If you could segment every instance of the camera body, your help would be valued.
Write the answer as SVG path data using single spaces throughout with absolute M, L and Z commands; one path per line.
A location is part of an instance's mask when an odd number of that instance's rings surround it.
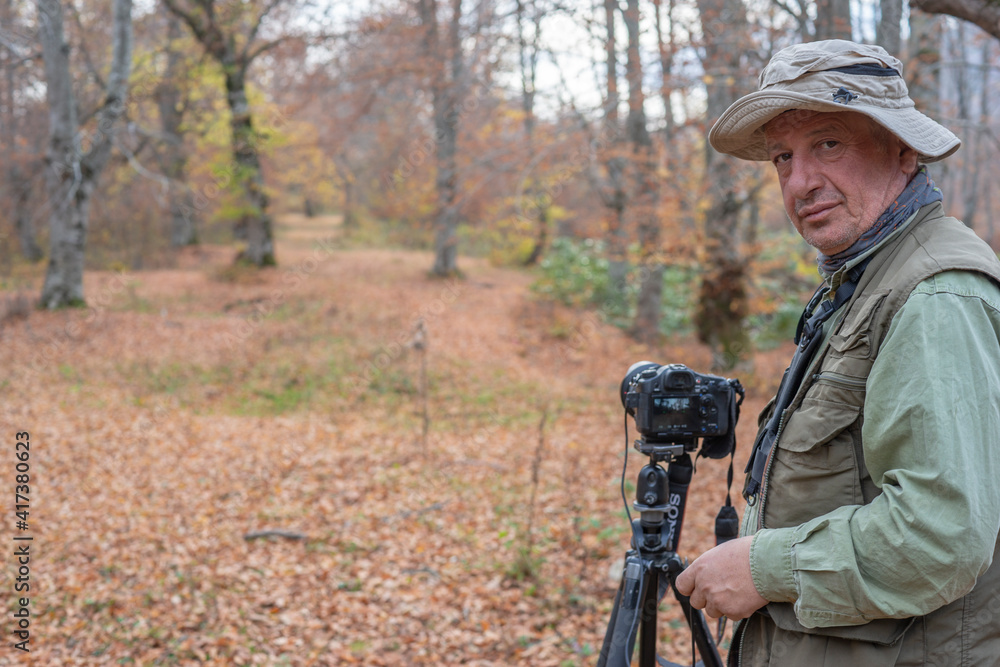
M 683 443 L 694 449 L 697 438 L 706 438 L 703 454 L 712 458 L 719 458 L 729 454 L 731 448 L 725 444 L 734 441 L 733 434 L 736 418 L 736 381 L 717 376 L 697 373 L 682 364 L 657 365 L 651 362 L 644 361 L 631 365 L 621 385 L 621 399 L 628 413 L 634 417 L 637 430 L 647 443 Z

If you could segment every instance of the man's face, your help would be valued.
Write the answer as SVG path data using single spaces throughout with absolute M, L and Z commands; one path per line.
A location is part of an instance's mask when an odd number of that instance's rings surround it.
M 798 231 L 807 242 L 828 256 L 847 249 L 868 229 L 903 190 L 917 168 L 916 153 L 888 131 L 883 131 L 864 115 L 852 112 L 819 112 L 795 110 L 780 115 L 764 126 L 768 155 L 776 168 L 787 214 Z

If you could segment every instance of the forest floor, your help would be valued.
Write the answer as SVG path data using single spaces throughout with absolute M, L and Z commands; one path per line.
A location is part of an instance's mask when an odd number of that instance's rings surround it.
M 345 248 L 337 240 L 335 219 L 288 216 L 276 227 L 279 268 L 256 272 L 232 269 L 233 249 L 211 246 L 184 252 L 173 270 L 86 273 L 88 308 L 53 313 L 13 308 L 15 294 L 1 293 L 9 307 L 0 327 L 2 381 L 0 479 L 4 480 L 8 514 L 0 523 L 3 548 L 0 664 L 61 665 L 594 665 L 603 638 L 629 537 L 620 490 L 625 443 L 618 385 L 631 362 L 646 359 L 709 371 L 709 351 L 691 340 L 668 340 L 654 349 L 638 345 L 593 312 L 572 310 L 534 298 L 531 274 L 461 257 L 462 279 L 432 279 L 429 253 Z M 692 485 L 680 554 L 694 556 L 714 543 L 712 523 L 725 494 L 727 461 L 701 460 Z M 754 417 L 788 357 L 787 348 L 759 355 L 744 382 L 749 391 L 738 431 L 737 479 L 752 441 Z M 661 612 L 659 650 L 669 660 L 690 661 L 688 630 L 669 595 Z M 15 517 L 16 440 L 31 441 L 26 468 L 28 516 Z M 28 654 L 14 648 L 21 597 L 29 599 Z M 28 588 L 15 589 L 20 577 L 14 550 L 29 544 Z M 624 478 L 629 495 L 643 457 L 632 451 Z

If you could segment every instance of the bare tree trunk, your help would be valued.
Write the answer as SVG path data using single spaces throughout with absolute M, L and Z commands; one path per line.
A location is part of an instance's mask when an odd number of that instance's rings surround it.
M 996 232 L 996 224 L 995 217 L 992 213 L 992 188 L 986 187 L 984 193 L 984 209 L 988 212 L 986 216 L 986 231 L 983 237 L 988 244 L 996 250 L 994 243 L 997 239 Z
M 816 0 L 816 40 L 839 39 L 852 39 L 852 26 L 849 0 Z
M 186 182 L 186 168 L 188 156 L 184 143 L 182 127 L 184 112 L 184 101 L 178 81 L 183 75 L 183 55 L 176 49 L 176 43 L 182 37 L 181 24 L 175 15 L 166 12 L 164 17 L 167 22 L 167 36 L 170 43 L 166 55 L 166 66 L 163 78 L 156 91 L 162 133 L 165 138 L 161 165 L 165 176 L 169 179 L 168 194 L 171 245 L 175 248 L 197 244 L 197 214 L 192 193 Z
M 941 38 L 940 19 L 920 10 L 912 8 L 909 15 L 909 35 L 907 49 L 907 65 L 905 69 L 907 87 L 917 109 L 936 119 L 939 115 L 938 95 L 940 86 Z
M 97 129 L 89 141 L 90 149 L 83 154 L 78 133 L 76 107 L 70 72 L 69 47 L 64 36 L 61 1 L 57 0 L 37 0 L 40 39 L 43 47 L 50 121 L 47 161 L 47 183 L 50 211 L 50 257 L 40 304 L 49 309 L 84 305 L 83 282 L 84 252 L 89 221 L 89 207 L 96 184 L 110 156 L 111 135 L 124 112 L 132 51 L 131 0 L 115 0 L 113 7 L 113 54 L 104 105 L 98 113 Z
M 683 98 L 686 94 L 683 88 L 677 90 L 672 83 L 673 69 L 673 59 L 679 49 L 676 36 L 675 0 L 668 0 L 665 18 L 661 13 L 663 0 L 653 0 L 655 8 L 655 26 L 661 70 L 660 94 L 665 113 L 663 136 L 664 149 L 660 159 L 671 178 L 661 180 L 660 187 L 665 189 L 661 192 L 660 200 L 669 200 L 683 232 L 693 234 L 696 230 L 695 212 L 691 201 L 689 189 L 681 176 L 687 172 L 685 147 L 679 144 L 680 134 L 673 106 L 673 97 L 675 93 L 682 96 L 682 108 L 687 105 Z
M 355 201 L 355 186 L 356 174 L 343 152 L 334 156 L 334 165 L 342 184 L 344 195 L 342 224 L 345 229 L 352 229 L 356 228 L 358 224 L 357 211 L 357 205 Z
M 604 5 L 607 33 L 605 53 L 607 97 L 604 106 L 604 143 L 606 155 L 604 160 L 609 182 L 607 192 L 601 192 L 604 203 L 609 210 L 606 238 L 608 257 L 609 281 L 613 289 L 621 289 L 625 286 L 628 267 L 626 255 L 625 219 L 626 197 L 624 178 L 624 154 L 626 150 L 621 131 L 618 112 L 619 96 L 617 84 L 617 54 L 615 34 L 615 12 L 618 0 L 604 0 Z
M 246 68 L 235 68 L 226 72 L 225 80 L 228 104 L 231 112 L 230 125 L 234 158 L 236 165 L 237 179 L 244 198 L 243 211 L 236 227 L 244 231 L 247 244 L 239 259 L 259 267 L 276 265 L 271 217 L 267 212 L 269 199 L 265 191 L 259 156 L 257 151 L 258 139 L 254 126 L 245 86 Z
M 458 114 L 450 99 L 450 95 L 446 92 L 443 99 L 438 97 L 435 114 L 435 125 L 437 137 L 437 169 L 436 173 L 437 209 L 433 273 L 439 276 L 448 276 L 457 272 L 457 231 L 459 216 L 457 205 L 457 168 L 456 163 Z
M 661 237 L 656 180 L 656 159 L 644 109 L 645 97 L 642 88 L 643 75 L 639 44 L 639 0 L 629 0 L 623 13 L 628 36 L 626 75 L 629 88 L 629 112 L 627 122 L 627 132 L 631 148 L 631 191 L 629 211 L 636 220 L 640 250 L 639 269 L 639 289 L 636 318 L 633 327 L 633 336 L 642 341 L 653 344 L 659 337 L 659 328 L 662 312 L 663 267 L 660 249 Z
M 435 223 L 434 260 L 432 273 L 441 277 L 457 273 L 457 231 L 459 216 L 457 196 L 457 175 L 456 158 L 459 118 L 460 88 L 464 74 L 463 52 L 460 37 L 461 15 L 461 0 L 452 0 L 452 15 L 449 23 L 447 44 L 443 41 L 440 32 L 437 0 L 418 0 L 419 17 L 424 28 L 424 50 L 431 64 L 432 92 L 436 149 L 435 153 L 437 208 Z
M 900 57 L 902 51 L 901 36 L 902 4 L 902 0 L 880 0 L 880 16 L 876 32 L 876 41 L 892 55 Z
M 534 100 L 542 13 L 537 4 L 537 0 L 531 0 L 531 14 L 532 32 L 530 42 L 525 33 L 525 0 L 517 0 L 516 11 L 522 90 L 522 110 L 524 114 L 524 129 L 527 154 L 526 159 L 527 164 L 536 164 Z M 550 217 L 549 211 L 551 203 L 547 194 L 539 186 L 536 178 L 530 174 L 522 196 L 530 202 L 528 210 L 535 213 L 536 235 L 532 249 L 524 262 L 525 267 L 535 265 L 540 260 L 548 245 Z
M 77 114 L 69 62 L 69 46 L 64 37 L 62 7 L 60 0 L 38 0 L 38 18 L 46 75 L 46 87 L 49 115 L 49 145 L 46 157 L 47 192 L 50 210 L 50 259 L 41 301 L 42 306 L 50 308 L 72 305 L 84 305 L 82 278 L 84 249 L 87 219 L 86 209 L 89 205 L 89 196 L 78 198 L 83 192 L 81 155 L 77 142 Z
M 749 352 L 749 336 L 744 322 L 748 312 L 747 295 L 747 259 L 743 256 L 739 241 L 743 235 L 739 233 L 740 219 L 746 200 L 740 192 L 738 160 L 718 154 L 706 141 L 705 161 L 709 204 L 705 219 L 706 257 L 695 318 L 699 339 L 712 348 L 715 368 L 730 369 Z M 708 125 L 712 124 L 745 89 L 739 73 L 743 71 L 742 55 L 749 51 L 745 8 L 739 0 L 697 0 L 703 32 L 706 37 L 704 68 L 710 81 L 706 84 Z
M 942 21 L 940 25 L 940 48 L 941 58 L 938 63 L 937 90 L 933 91 L 937 98 L 938 116 L 942 118 L 946 115 L 957 123 L 954 131 L 965 144 L 964 151 L 968 146 L 967 125 L 963 118 L 968 117 L 965 87 L 966 74 L 963 38 L 960 33 L 964 23 L 957 21 Z M 960 153 L 957 160 L 944 160 L 932 164 L 929 168 L 936 183 L 947 196 L 944 203 L 949 212 L 958 215 L 955 206 L 962 204 L 959 189 L 964 171 L 964 156 Z
M 668 0 L 667 14 L 665 19 L 662 14 L 662 0 L 653 0 L 655 25 L 661 74 L 660 93 L 665 112 L 664 133 L 664 139 L 668 146 L 673 139 L 676 129 L 676 122 L 673 111 L 671 96 L 673 89 L 670 83 L 673 67 L 673 58 L 675 54 L 674 31 L 673 0 Z M 664 40 L 664 22 L 668 26 L 669 36 L 668 40 Z
M 980 181 L 983 161 L 986 159 L 984 135 L 989 127 L 990 113 L 987 101 L 989 93 L 989 75 L 991 68 L 989 57 L 990 47 L 990 40 L 983 40 L 980 51 L 978 91 L 972 91 L 970 97 L 974 98 L 978 93 L 979 109 L 974 122 L 970 120 L 967 126 L 969 154 L 964 162 L 965 166 L 963 177 L 963 195 L 964 203 L 963 222 L 971 228 L 975 229 L 975 221 L 979 205 Z M 970 65 L 964 65 L 967 69 Z
M 815 31 L 808 11 L 810 3 L 803 0 L 798 0 L 793 4 L 785 0 L 771 0 L 771 8 L 776 7 L 793 18 L 796 24 L 795 33 L 799 40 L 806 42 L 815 39 Z M 776 35 L 772 26 L 768 39 L 773 48 Z M 783 30 L 779 28 L 778 33 L 784 34 Z

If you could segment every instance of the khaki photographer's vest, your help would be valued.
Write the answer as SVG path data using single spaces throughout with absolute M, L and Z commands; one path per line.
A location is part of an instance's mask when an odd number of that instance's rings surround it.
M 876 252 L 834 332 L 818 351 L 790 405 L 789 414 L 774 454 L 783 465 L 770 465 L 758 501 L 760 528 L 793 527 L 845 505 L 867 504 L 881 493 L 866 469 L 861 439 L 866 380 L 894 315 L 919 283 L 938 273 L 954 269 L 982 272 L 1000 284 L 1000 263 L 988 247 L 960 221 L 945 216 L 940 203 L 924 207 L 907 229 Z M 995 548 L 993 563 L 969 594 L 925 616 L 906 619 L 880 619 L 859 627 L 806 628 L 797 621 L 791 603 L 772 603 L 740 625 L 730 653 L 729 665 L 808 667 L 839 667 L 1000 665 L 1000 552 Z M 758 423 L 765 424 L 771 408 L 766 408 Z

